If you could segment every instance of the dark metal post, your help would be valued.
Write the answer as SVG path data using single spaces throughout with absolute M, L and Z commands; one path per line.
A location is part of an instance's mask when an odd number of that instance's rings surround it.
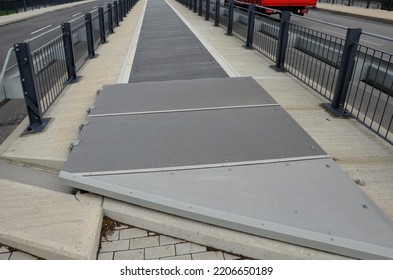
M 227 35 L 232 35 L 233 26 L 234 8 L 234 2 L 233 0 L 229 0 L 228 5 L 228 18 L 227 31 Z
M 127 0 L 123 0 L 122 4 L 123 3 L 122 5 L 123 7 L 123 18 L 127 16 L 126 1 Z
M 189 0 L 185 0 L 185 5 L 188 9 L 189 4 Z
M 113 17 L 112 4 L 110 3 L 107 4 L 108 14 L 108 21 L 109 29 L 109 33 L 113 33 Z
M 114 11 L 114 15 L 115 25 L 118 26 L 119 26 L 119 22 L 118 11 L 118 5 L 117 1 L 114 1 L 113 4 Z
M 193 0 L 193 12 L 196 13 L 197 11 L 197 2 L 198 4 L 197 0 Z
M 210 18 L 210 0 L 206 0 L 206 8 L 205 6 L 206 10 L 204 11 L 206 11 L 205 16 L 205 20 L 209 20 Z
M 100 35 L 101 43 L 105 43 L 106 41 L 105 30 L 104 13 L 103 7 L 99 7 L 98 9 L 99 27 L 100 31 Z
M 63 40 L 65 55 L 68 77 L 68 82 L 73 82 L 77 80 L 76 70 L 74 57 L 73 52 L 73 48 L 71 28 L 71 25 L 68 21 L 67 23 L 63 23 L 61 26 L 62 30 Z
M 29 43 L 19 43 L 14 45 L 14 49 L 16 54 L 19 71 L 20 75 L 21 83 L 30 123 L 25 133 L 32 133 L 41 132 L 45 127 L 49 121 L 49 119 L 44 119 L 40 105 L 40 102 L 34 79 L 34 71 L 32 57 L 30 52 Z
M 192 10 L 193 6 L 193 0 L 189 0 L 189 9 Z
M 119 0 L 118 3 L 118 9 L 119 17 L 119 21 L 123 21 L 123 7 L 122 0 Z
M 248 10 L 248 18 L 247 31 L 246 48 L 252 48 L 253 46 L 254 29 L 255 23 L 255 4 L 250 4 Z
M 331 110 L 335 115 L 339 116 L 345 114 L 343 109 L 350 83 L 351 78 L 353 71 L 357 50 L 357 45 L 359 42 L 362 30 L 363 29 L 357 28 L 348 28 L 345 41 L 343 52 L 338 75 L 337 80 L 335 91 L 333 99 L 331 106 Z
M 91 13 L 86 13 L 85 15 L 85 19 L 86 33 L 87 41 L 88 57 L 91 58 L 95 56 L 94 45 L 93 35 L 92 26 L 92 20 Z
M 201 6 L 203 6 L 202 3 L 203 0 L 199 0 L 198 15 L 201 16 L 202 16 L 203 7 Z
M 283 71 L 286 69 L 284 68 L 286 52 L 288 40 L 289 30 L 289 23 L 291 15 L 291 11 L 282 11 L 281 16 L 280 27 L 279 32 L 279 36 L 277 48 L 277 54 L 275 67 L 277 71 Z
M 215 7 L 215 24 L 213 25 L 218 26 L 219 26 L 220 18 L 220 0 L 216 0 Z

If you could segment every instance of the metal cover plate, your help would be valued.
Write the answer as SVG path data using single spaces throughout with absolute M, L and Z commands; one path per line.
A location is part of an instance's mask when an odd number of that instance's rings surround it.
M 300 157 L 320 156 L 326 154 L 314 140 L 279 106 L 272 107 L 260 107 L 161 113 L 99 117 L 89 119 L 89 123 L 82 131 L 80 135 L 80 144 L 74 148 L 64 168 L 65 171 L 82 173 L 121 170 L 148 169 L 181 166 L 219 164 L 233 162 L 254 161 Z
M 214 77 L 229 77 L 226 73 L 205 48 L 199 40 L 189 29 L 185 24 L 168 5 L 165 1 L 148 1 L 145 14 L 130 76 L 129 82 L 154 81 L 176 80 L 183 79 L 194 79 Z
M 97 97 L 94 110 L 92 110 L 90 116 L 109 114 L 132 113 L 150 111 L 175 110 L 222 107 L 241 106 L 278 105 L 275 101 L 254 79 L 247 77 L 240 78 L 215 78 L 192 80 L 169 81 L 159 82 L 145 82 L 137 83 L 108 85 L 104 86 Z
M 60 175 L 64 180 L 80 188 L 120 200 L 185 217 L 257 235 L 353 257 L 369 259 L 393 258 L 393 223 L 380 210 L 331 159 L 315 159 L 311 160 L 210 168 L 153 172 L 129 173 L 100 176 L 83 176 L 62 171 Z

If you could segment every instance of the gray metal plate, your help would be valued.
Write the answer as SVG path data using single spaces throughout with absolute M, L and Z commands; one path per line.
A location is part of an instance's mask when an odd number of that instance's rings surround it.
M 106 114 L 131 113 L 150 111 L 175 110 L 203 108 L 210 108 L 234 106 L 247 106 L 276 104 L 275 100 L 252 78 L 245 77 L 243 78 L 224 78 L 155 82 L 149 82 L 125 84 L 108 85 L 103 87 L 96 99 L 95 108 L 91 111 L 90 116 Z
M 279 106 L 269 107 L 241 108 L 183 112 L 175 112 L 135 115 L 109 116 L 89 119 L 89 124 L 83 128 L 80 137 L 80 144 L 74 148 L 64 168 L 67 172 L 88 172 L 143 169 L 224 163 L 315 156 L 326 154 L 314 140 Z
M 67 181 L 70 179 L 80 188 L 114 198 L 162 211 L 270 238 L 358 258 L 393 258 L 393 223 L 380 210 L 330 158 L 312 160 L 202 169 L 136 173 L 104 176 L 83 176 L 62 172 L 61 176 Z
M 176 80 L 183 79 L 196 79 L 214 77 L 229 77 L 226 73 L 202 44 L 170 7 L 163 1 L 148 1 L 146 11 L 135 55 L 130 77 L 129 82 L 154 81 Z

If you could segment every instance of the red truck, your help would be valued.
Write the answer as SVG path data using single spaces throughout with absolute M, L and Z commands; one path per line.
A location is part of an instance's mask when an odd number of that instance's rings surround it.
M 308 9 L 316 6 L 317 0 L 241 0 L 239 1 L 235 1 L 235 5 L 241 6 L 241 2 L 249 4 L 254 4 L 261 7 L 257 7 L 257 11 L 259 11 L 268 14 L 273 14 L 277 12 L 273 10 L 277 10 L 284 11 L 282 10 L 290 11 L 295 14 L 302 15 L 308 13 Z

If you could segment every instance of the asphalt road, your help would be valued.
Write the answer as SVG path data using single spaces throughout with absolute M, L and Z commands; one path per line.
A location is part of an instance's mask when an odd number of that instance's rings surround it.
M 364 32 L 376 34 L 386 37 L 393 38 L 393 24 L 384 23 L 374 20 L 359 18 L 355 16 L 337 14 L 320 10 L 310 10 L 308 15 L 301 17 L 293 16 L 290 22 L 334 36 L 341 38 L 345 38 L 346 34 L 346 30 L 338 28 L 325 24 L 307 20 L 308 18 L 312 18 L 342 26 L 353 28 L 361 28 Z M 393 42 L 372 37 L 365 35 L 361 36 L 360 44 L 393 54 Z
M 13 46 L 13 44 L 36 37 L 51 30 L 54 30 L 47 35 L 33 41 L 31 45 L 31 49 L 34 49 L 38 47 L 61 33 L 60 27 L 61 23 L 73 20 L 73 24 L 84 22 L 83 14 L 93 11 L 97 14 L 97 7 L 113 2 L 108 0 L 97 0 L 97 1 L 81 5 L 58 11 L 48 13 L 44 15 L 0 27 L 0 69 L 2 69 L 8 49 Z

